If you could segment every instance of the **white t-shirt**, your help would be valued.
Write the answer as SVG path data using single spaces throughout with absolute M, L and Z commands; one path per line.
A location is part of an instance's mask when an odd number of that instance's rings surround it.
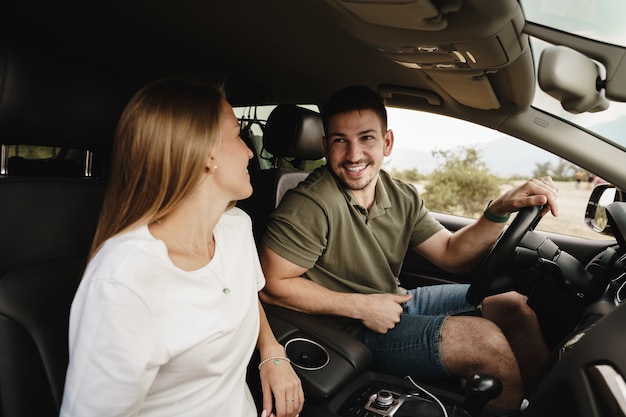
M 94 257 L 87 268 L 72 305 L 69 334 L 70 360 L 60 416 L 64 417 L 123 416 L 195 417 L 220 416 L 256 416 L 256 410 L 245 380 L 247 366 L 257 341 L 259 328 L 258 292 L 265 284 L 252 234 L 250 217 L 235 207 L 222 215 L 215 229 L 216 251 L 210 263 L 199 270 L 188 272 L 178 268 L 170 261 L 165 244 L 152 236 L 146 226 L 109 239 Z M 231 289 L 229 295 L 223 292 L 224 287 Z

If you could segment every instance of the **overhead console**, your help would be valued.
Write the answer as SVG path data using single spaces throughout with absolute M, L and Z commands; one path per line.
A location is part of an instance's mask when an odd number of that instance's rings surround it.
M 500 108 L 500 102 L 487 75 L 509 66 L 523 54 L 530 56 L 527 35 L 523 34 L 524 16 L 519 4 L 516 0 L 489 2 L 473 0 L 327 0 L 336 9 L 336 17 L 347 31 L 364 43 L 398 64 L 410 69 L 423 71 L 436 83 L 459 102 L 464 105 L 485 110 Z M 532 64 L 530 60 L 522 60 L 524 65 Z

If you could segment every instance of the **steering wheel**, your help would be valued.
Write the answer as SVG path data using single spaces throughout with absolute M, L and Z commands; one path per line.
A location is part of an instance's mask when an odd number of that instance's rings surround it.
M 467 293 L 466 298 L 468 302 L 475 306 L 479 305 L 486 296 L 490 295 L 489 290 L 498 276 L 510 266 L 516 254 L 515 250 L 518 245 L 526 233 L 533 230 L 542 218 L 541 213 L 544 206 L 531 206 L 520 209 L 513 221 L 498 238 L 486 256 L 472 273 L 473 278 Z

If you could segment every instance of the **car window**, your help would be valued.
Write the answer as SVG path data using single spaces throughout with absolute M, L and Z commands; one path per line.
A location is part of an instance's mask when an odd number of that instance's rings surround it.
M 490 198 L 496 198 L 498 193 L 515 186 L 532 177 L 550 175 L 557 183 L 559 190 L 559 216 L 555 218 L 547 213 L 536 229 L 568 235 L 596 239 L 606 239 L 610 237 L 591 231 L 584 220 L 587 203 L 593 187 L 602 179 L 544 150 L 513 137 L 486 127 L 440 115 L 389 107 L 389 127 L 394 133 L 395 142 L 391 155 L 386 159 L 384 168 L 397 177 L 415 184 L 432 211 L 477 218 Z M 495 186 L 499 187 L 490 192 L 485 189 Z M 437 187 L 428 186 L 437 180 Z
M 2 160 L 2 173 L 11 175 L 22 176 L 46 176 L 79 177 L 85 175 L 84 167 L 85 165 L 85 151 L 60 147 L 40 146 L 17 144 L 14 144 L 5 146 L 6 157 L 6 161 Z
M 27 159 L 48 159 L 57 157 L 61 149 L 57 147 L 42 146 L 26 145 L 8 145 L 8 157 L 19 157 Z
M 617 45 L 626 45 L 626 25 L 624 25 L 624 17 L 626 13 L 626 2 L 610 0 L 522 0 L 521 2 L 527 21 L 537 23 L 581 36 L 595 39 Z
M 385 161 L 384 168 L 398 178 L 413 183 L 422 194 L 428 207 L 433 211 L 475 218 L 479 216 L 489 198 L 496 198 L 498 193 L 515 186 L 532 177 L 550 175 L 557 181 L 559 189 L 560 213 L 556 219 L 549 214 L 542 219 L 537 229 L 568 235 L 596 239 L 610 239 L 611 237 L 594 232 L 586 225 L 584 217 L 587 203 L 593 187 L 604 180 L 594 174 L 542 149 L 518 139 L 492 129 L 472 123 L 432 113 L 388 107 L 389 127 L 394 133 L 395 142 L 392 153 Z M 428 188 L 432 175 L 452 168 L 463 160 L 472 165 L 464 169 L 477 168 L 479 172 L 494 177 L 499 189 L 490 195 L 468 191 L 467 195 L 456 195 L 451 197 L 452 201 L 463 199 L 476 200 L 450 204 L 440 203 L 441 197 Z M 263 128 L 274 106 L 234 107 L 235 113 L 244 128 L 248 125 L 262 170 L 271 167 L 271 155 L 262 146 Z M 465 188 L 486 186 L 482 179 L 469 178 L 470 182 Z M 306 168 L 309 172 L 324 161 L 315 161 L 307 164 Z M 436 193 L 454 193 L 454 189 L 444 190 L 437 188 Z M 306 105 L 302 106 L 319 112 L 317 106 Z M 463 181 L 468 180 L 461 171 Z M 468 152 L 475 156 L 467 157 Z

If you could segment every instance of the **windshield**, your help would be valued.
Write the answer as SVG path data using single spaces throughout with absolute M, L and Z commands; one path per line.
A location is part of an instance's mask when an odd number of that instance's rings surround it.
M 523 0 L 521 2 L 527 21 L 533 22 L 585 37 L 622 46 L 626 45 L 626 26 L 623 21 L 626 14 L 626 2 L 618 0 Z
M 554 28 L 588 38 L 622 46 L 626 46 L 626 25 L 623 20 L 626 13 L 626 1 L 604 0 L 521 0 L 527 21 Z M 537 85 L 533 106 L 591 131 L 622 147 L 626 147 L 626 103 L 610 102 L 609 108 L 604 111 L 593 113 L 572 114 L 564 110 L 559 102 L 542 91 Z M 531 44 L 535 61 L 537 63 L 542 50 L 551 44 L 531 37 Z

